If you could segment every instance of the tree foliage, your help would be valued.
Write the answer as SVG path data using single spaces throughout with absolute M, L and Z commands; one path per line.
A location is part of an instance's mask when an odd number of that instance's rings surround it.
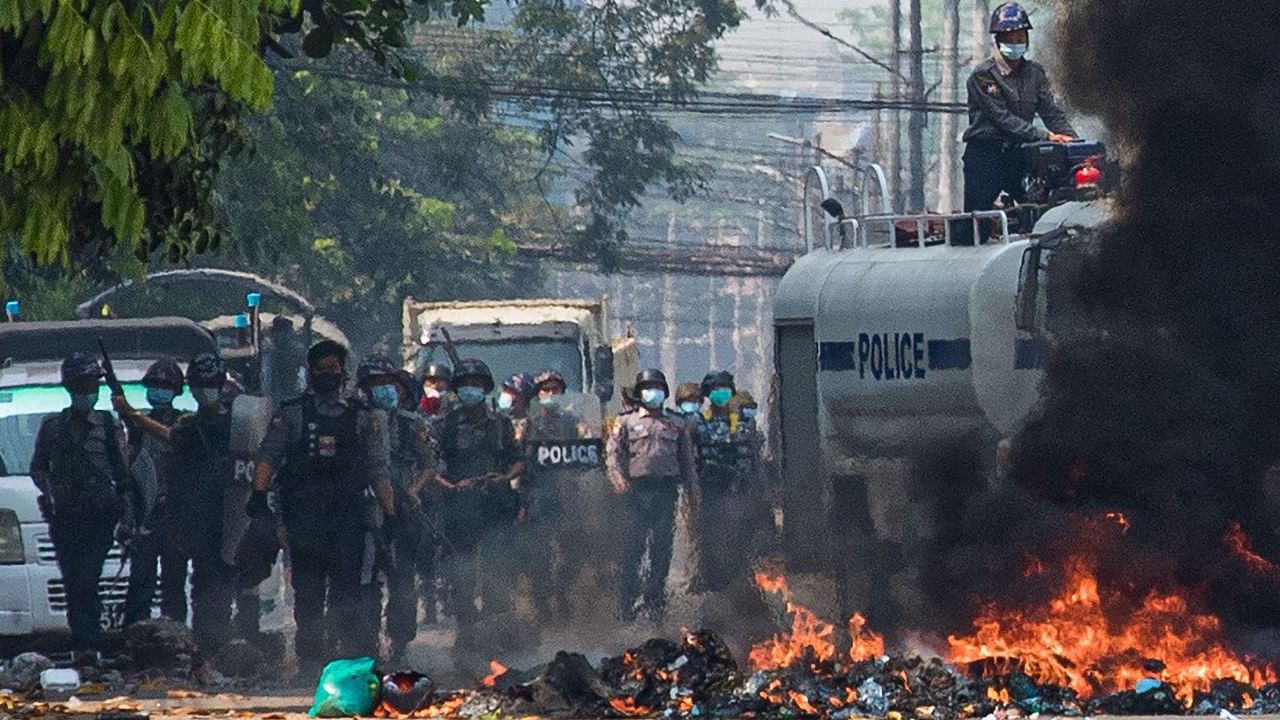
M 212 215 L 212 185 L 223 158 L 244 146 L 244 113 L 267 109 L 273 96 L 272 76 L 262 57 L 267 48 L 286 53 L 280 35 L 305 32 L 304 50 L 324 56 L 334 44 L 349 42 L 367 50 L 380 64 L 402 70 L 394 50 L 405 43 L 405 26 L 417 4 L 451 14 L 462 23 L 483 13 L 483 0 L 2 0 L 0 6 L 0 235 L 37 264 L 107 261 L 116 243 L 131 247 L 141 260 L 159 251 L 173 261 L 219 246 L 221 235 Z
M 454 116 L 440 103 L 410 96 L 405 90 L 322 77 L 304 68 L 277 73 L 277 101 L 272 112 L 253 121 L 254 153 L 229 165 L 219 184 L 220 211 L 237 241 L 218 262 L 276 277 L 308 297 L 363 346 L 399 332 L 399 303 L 407 295 L 430 299 L 517 293 L 537 282 L 534 272 L 513 263 L 516 236 L 550 222 L 544 202 L 527 179 L 537 170 L 537 141 L 530 133 Z
M 271 75 L 258 54 L 260 14 L 296 14 L 296 0 L 169 0 L 150 2 L 67 0 L 7 0 L 0 4 L 0 147 L 4 173 L 0 191 L 0 234 L 19 236 L 22 251 L 39 263 L 66 262 L 87 252 L 99 253 L 105 235 L 151 250 L 166 238 L 161 228 L 183 228 L 191 209 L 164 202 L 162 189 L 145 183 L 197 173 L 203 143 L 220 112 L 241 105 L 259 110 L 269 106 L 272 92 Z M 198 112 L 212 91 L 220 95 L 209 113 Z M 182 172 L 163 172 L 166 163 Z

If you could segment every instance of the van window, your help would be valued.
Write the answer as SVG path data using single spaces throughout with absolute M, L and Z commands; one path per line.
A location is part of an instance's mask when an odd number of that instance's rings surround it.
M 37 433 L 44 418 L 60 411 L 69 405 L 68 393 L 60 386 L 36 385 L 0 388 L 0 466 L 7 475 L 27 475 Z M 140 383 L 127 383 L 123 385 L 127 399 L 136 409 L 149 409 L 145 389 Z M 195 410 L 195 401 L 188 392 L 175 399 L 175 407 L 186 410 Z M 102 386 L 96 409 L 111 410 L 109 388 Z

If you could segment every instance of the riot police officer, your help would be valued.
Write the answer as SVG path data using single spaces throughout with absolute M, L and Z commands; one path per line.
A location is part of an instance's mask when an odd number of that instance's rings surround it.
M 420 410 L 429 422 L 433 423 L 443 418 L 454 404 L 457 397 L 453 395 L 452 388 L 453 374 L 450 367 L 441 363 L 434 362 L 427 365 L 423 376 L 422 387 L 422 398 L 420 402 Z
M 676 408 L 679 414 L 695 422 L 700 415 L 704 399 L 699 383 L 688 382 L 680 384 L 677 388 L 675 398 Z
M 177 482 L 184 486 L 184 506 L 176 511 L 189 540 L 192 565 L 192 627 L 197 650 L 196 667 L 214 655 L 230 638 L 231 609 L 235 596 L 235 574 L 227 556 L 234 556 L 234 549 L 228 551 L 224 529 L 226 514 L 224 499 L 235 477 L 235 462 L 231 452 L 231 415 L 222 395 L 228 374 L 224 363 L 216 354 L 200 354 L 187 367 L 186 380 L 197 403 L 197 413 L 182 416 L 170 428 L 140 414 L 122 396 L 114 398 L 116 410 L 134 426 L 169 444 L 179 471 Z
M 746 422 L 732 402 L 737 392 L 733 375 L 726 371 L 713 371 L 703 379 L 701 390 L 708 400 L 708 406 L 697 419 L 698 473 L 701 505 L 697 517 L 698 538 L 700 551 L 699 576 L 701 589 L 714 592 L 723 590 L 736 582 L 746 582 L 753 536 L 757 531 L 755 510 L 762 498 L 758 464 L 752 451 L 753 423 Z
M 975 68 L 966 84 L 970 124 L 963 136 L 966 146 L 964 157 L 964 208 L 966 212 L 991 210 L 1001 191 L 1016 195 L 1020 192 L 1024 166 L 1017 145 L 1045 140 L 1062 143 L 1071 142 L 1076 134 L 1054 97 L 1047 73 L 1043 66 L 1025 57 L 1029 46 L 1029 35 L 1032 25 L 1026 12 L 1018 3 L 1006 2 L 993 11 L 989 28 L 995 42 L 995 54 Z M 972 243 L 972 223 L 957 223 L 956 244 Z M 1037 127 L 1032 123 L 1038 113 L 1047 129 Z
M 131 466 L 139 491 L 138 519 L 140 524 L 130 551 L 130 574 L 125 606 L 125 622 L 130 625 L 150 618 L 159 564 L 160 609 L 163 616 L 182 622 L 187 620 L 186 582 L 189 553 L 185 529 L 178 515 L 185 506 L 185 486 L 175 475 L 175 460 L 168 444 L 145 432 L 131 432 L 129 437 Z M 169 428 L 185 413 L 174 409 L 173 400 L 183 392 L 185 382 L 180 366 L 172 358 L 161 358 L 148 368 L 142 379 L 150 409 L 146 417 Z
M 483 542 L 495 529 L 512 524 L 519 510 L 519 497 L 512 486 L 523 470 L 523 462 L 510 419 L 487 407 L 485 397 L 494 390 L 494 380 L 488 366 L 478 359 L 462 359 L 454 370 L 452 386 L 459 402 L 448 413 L 438 427 L 444 474 L 441 484 L 446 488 L 443 533 L 447 547 L 448 572 L 453 592 L 452 608 L 459 624 L 459 633 L 454 650 L 464 651 L 472 639 L 471 632 L 478 615 L 475 600 L 479 596 L 486 613 L 500 612 L 505 598 L 499 579 L 482 577 L 482 569 L 499 549 Z
M 419 554 L 426 523 L 423 511 L 423 493 L 434 480 L 439 466 L 438 448 L 426 421 L 416 412 L 406 409 L 400 395 L 411 393 L 404 386 L 396 364 L 386 355 L 374 354 L 363 359 L 357 370 L 357 383 L 370 405 L 390 414 L 389 435 L 392 482 L 398 517 L 389 537 L 388 555 L 385 570 L 388 582 L 388 599 L 385 611 L 386 631 L 391 644 L 392 663 L 402 662 L 407 645 L 417 636 Z M 428 566 L 424 581 L 434 581 Z
M 271 424 L 254 468 L 256 492 L 250 502 L 250 514 L 259 516 L 269 512 L 265 495 L 277 471 L 283 520 L 291 562 L 296 627 L 295 648 L 304 672 L 316 671 L 325 660 L 337 656 L 378 655 L 378 589 L 376 581 L 377 536 L 386 522 L 394 526 L 394 495 L 389 476 L 389 445 L 385 413 L 368 410 L 344 396 L 347 351 L 341 344 L 324 339 L 311 347 L 307 356 L 309 392 L 284 404 Z
M 511 418 L 517 443 L 523 443 L 528 423 L 528 406 L 535 392 L 533 376 L 527 373 L 515 373 L 502 383 L 496 401 L 497 410 Z
M 624 621 L 635 619 L 637 604 L 658 618 L 665 613 L 665 583 L 672 556 L 675 513 L 680 486 L 691 487 L 697 482 L 696 457 L 692 429 L 684 419 L 663 408 L 670 391 L 665 375 L 660 370 L 650 369 L 638 373 L 634 387 L 641 406 L 637 411 L 620 416 L 610 438 L 606 455 L 608 475 L 616 493 L 626 497 L 628 514 L 623 533 L 624 546 L 621 585 L 621 610 Z M 642 584 L 640 563 L 647 547 L 650 554 L 650 572 Z
M 40 507 L 48 524 L 65 590 L 72 648 L 80 663 L 95 664 L 98 656 L 102 607 L 98 589 L 102 568 L 113 542 L 113 527 L 120 538 L 127 542 L 134 520 L 136 491 L 125 463 L 122 434 L 109 412 L 95 410 L 103 372 L 95 356 L 77 352 L 67 357 L 60 367 L 61 384 L 70 396 L 70 407 L 44 419 L 38 431 L 30 464 L 30 474 L 40 493 Z

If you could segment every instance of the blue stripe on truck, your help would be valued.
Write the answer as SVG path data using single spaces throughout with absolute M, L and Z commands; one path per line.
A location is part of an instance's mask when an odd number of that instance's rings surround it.
M 970 368 L 972 363 L 971 344 L 968 338 L 945 340 L 929 340 L 927 344 L 928 350 L 928 362 L 930 370 L 965 370 Z

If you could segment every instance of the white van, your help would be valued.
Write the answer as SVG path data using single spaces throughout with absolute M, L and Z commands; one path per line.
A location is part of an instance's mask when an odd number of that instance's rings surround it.
M 163 355 L 185 362 L 198 353 L 217 351 L 212 335 L 191 321 L 177 317 L 148 320 L 81 321 L 50 323 L 16 323 L 0 325 L 0 645 L 14 645 L 16 640 L 33 636 L 67 634 L 65 594 L 48 528 L 37 507 L 38 492 L 27 471 L 38 428 L 45 417 L 68 406 L 69 396 L 59 383 L 61 358 L 73 350 L 96 352 L 96 337 L 102 337 L 112 355 L 114 368 L 129 400 L 138 409 L 149 407 L 140 380 L 150 364 Z M 128 577 L 121 566 L 122 548 L 117 544 L 109 553 L 100 584 L 104 607 L 103 628 L 116 629 L 121 624 Z M 175 407 L 194 410 L 195 404 L 188 392 L 175 399 Z M 111 410 L 109 391 L 104 385 L 96 408 Z

